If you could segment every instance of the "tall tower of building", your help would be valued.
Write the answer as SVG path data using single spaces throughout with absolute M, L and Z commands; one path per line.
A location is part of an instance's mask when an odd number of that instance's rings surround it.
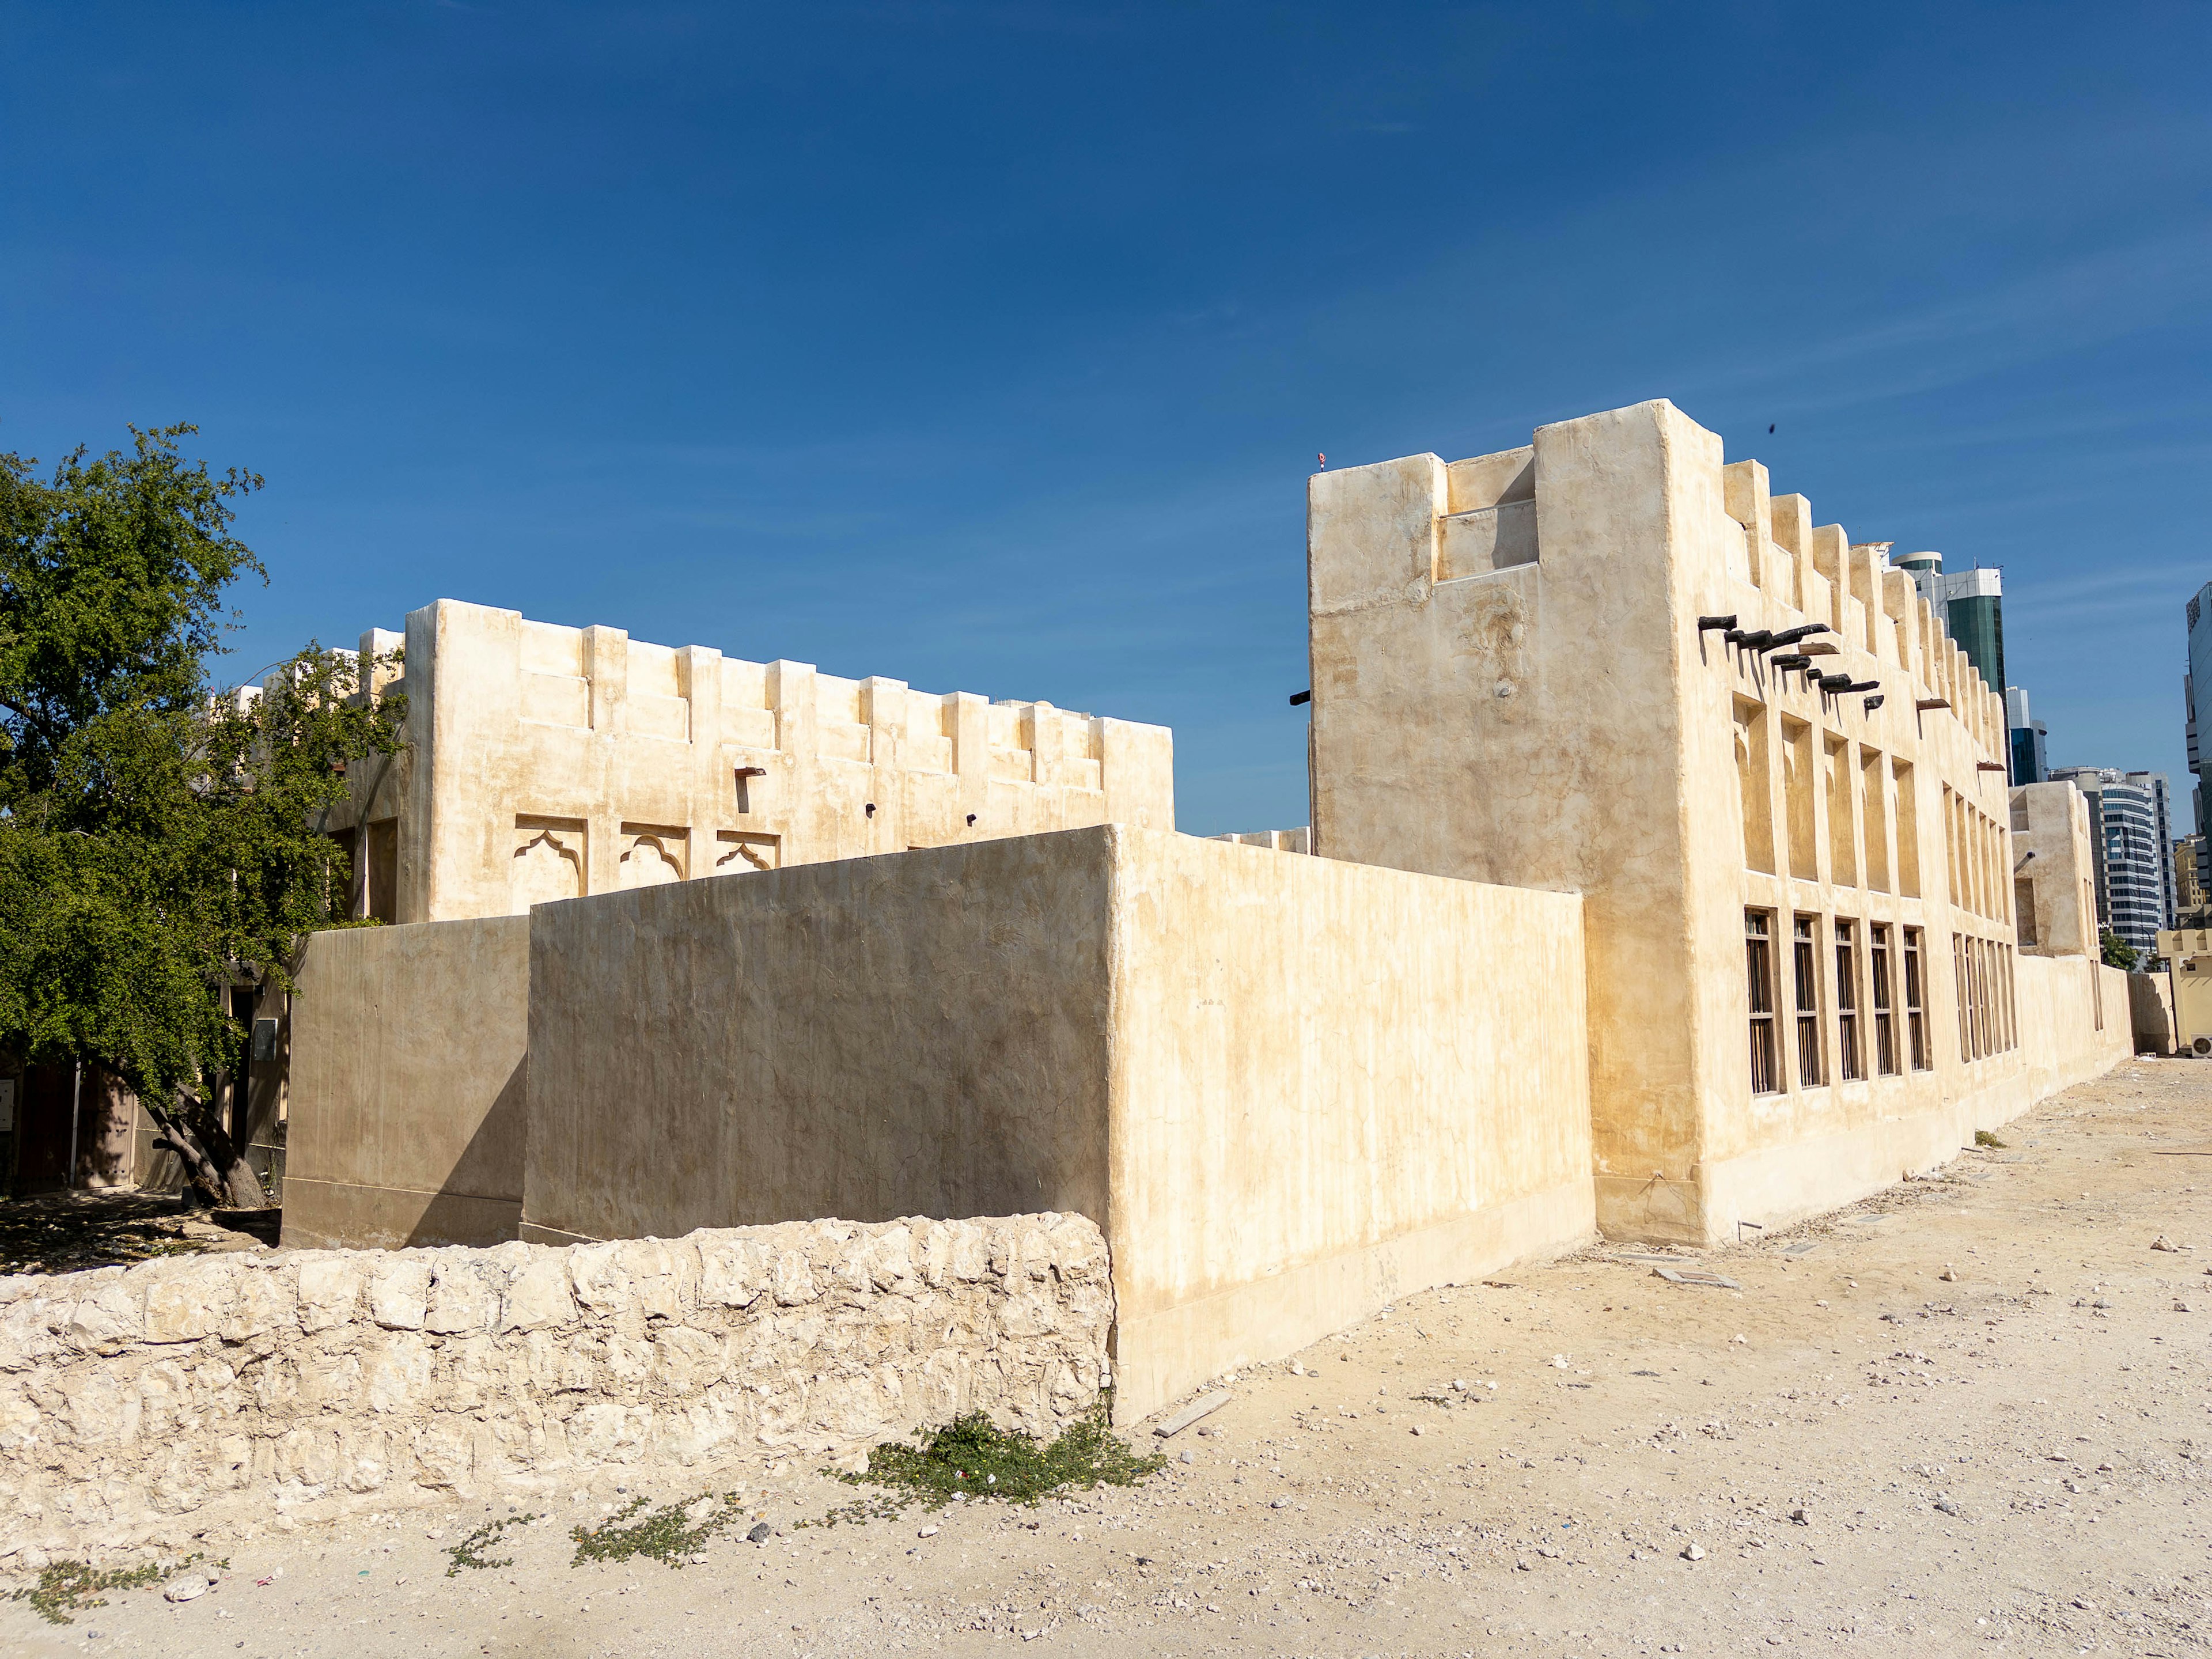
M 2015 787 L 2050 781 L 2046 751 L 2047 727 L 2031 718 L 2028 694 L 2023 687 L 2006 687 L 2005 696 L 2010 749 L 2011 783 Z
M 2203 784 L 2208 758 L 2203 753 L 2199 732 L 2212 730 L 2212 710 L 2203 707 L 2200 700 L 2212 702 L 2212 583 L 2209 583 L 2185 603 L 2188 665 L 2184 683 L 2187 763 L 2194 779 L 2193 811 L 2196 830 L 2201 836 L 2212 828 L 2207 824 Z M 2199 881 L 2212 886 L 2212 871 L 2199 867 Z
M 1948 632 L 1968 657 L 1988 686 L 2006 687 L 2002 611 L 2002 575 L 1999 568 L 1981 568 L 1947 574 L 1942 568 L 1942 555 L 1930 550 L 1900 556 L 1892 553 L 1890 565 L 1910 574 L 1923 596 L 1942 616 Z

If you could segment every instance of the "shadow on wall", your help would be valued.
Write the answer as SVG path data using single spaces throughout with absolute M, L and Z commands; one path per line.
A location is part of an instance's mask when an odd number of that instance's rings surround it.
M 404 1241 L 410 1247 L 462 1246 L 485 1247 L 518 1237 L 522 1151 L 526 1146 L 528 1124 L 527 1058 L 514 1066 L 439 1190 L 432 1194 Z

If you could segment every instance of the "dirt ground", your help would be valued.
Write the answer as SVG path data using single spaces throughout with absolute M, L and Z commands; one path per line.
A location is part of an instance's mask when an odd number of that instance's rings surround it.
M 230 1565 L 216 1589 L 180 1606 L 135 1589 L 59 1627 L 0 1602 L 0 1650 L 26 1654 L 315 1656 L 986 1653 L 1026 1642 L 1053 1654 L 1598 1655 L 1808 1652 L 2184 1655 L 2212 1649 L 2212 1063 L 2140 1060 L 2057 1098 L 1934 1177 L 1906 1182 L 1848 1212 L 1688 1262 L 1739 1281 L 1740 1290 L 1672 1283 L 1605 1249 L 1487 1284 L 1409 1297 L 1363 1327 L 1233 1382 L 1231 1403 L 1168 1443 L 1169 1468 L 1145 1483 L 1025 1510 L 981 1503 L 857 1527 L 799 1527 L 854 1493 L 813 1475 L 750 1487 L 747 1504 L 777 1529 L 764 1544 L 726 1534 L 694 1565 L 573 1563 L 568 1529 L 638 1495 L 682 1503 L 701 1483 L 562 1495 L 546 1518 L 512 1528 L 484 1553 L 512 1565 L 448 1572 L 451 1547 L 507 1503 L 407 1512 L 325 1531 L 206 1540 Z

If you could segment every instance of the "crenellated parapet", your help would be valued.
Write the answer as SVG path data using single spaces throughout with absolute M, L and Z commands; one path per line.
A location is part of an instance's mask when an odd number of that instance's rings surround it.
M 515 611 L 442 600 L 410 615 L 404 637 L 381 630 L 363 637 L 362 652 L 383 654 L 404 642 L 410 750 L 386 773 L 358 780 L 354 811 L 334 815 L 330 830 L 359 843 L 363 911 L 401 921 L 518 913 L 534 903 L 629 887 L 1118 821 L 1164 830 L 1173 824 L 1171 736 L 1164 728 L 967 693 L 927 694 L 890 678 L 843 678 L 798 661 L 749 662 L 705 646 L 661 647 L 609 627 L 571 628 L 528 620 Z

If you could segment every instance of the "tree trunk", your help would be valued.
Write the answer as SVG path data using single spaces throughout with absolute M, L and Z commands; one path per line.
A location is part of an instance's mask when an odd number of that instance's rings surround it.
M 177 1152 L 191 1182 L 211 1205 L 237 1208 L 264 1208 L 269 1202 L 257 1175 L 245 1158 L 242 1149 L 235 1147 L 213 1109 L 183 1100 L 165 1108 L 148 1100 L 148 1110 L 160 1126 L 170 1147 Z

